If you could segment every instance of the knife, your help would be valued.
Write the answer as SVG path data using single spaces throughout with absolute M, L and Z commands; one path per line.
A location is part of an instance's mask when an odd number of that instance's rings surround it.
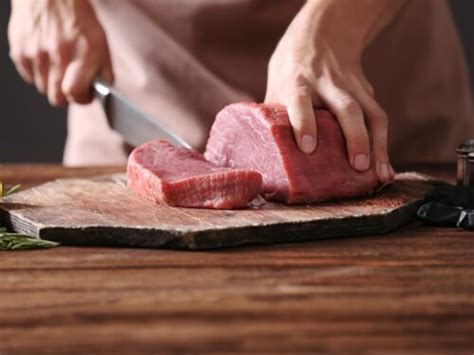
M 100 79 L 96 79 L 93 84 L 94 95 L 99 101 L 103 107 L 110 127 L 122 135 L 125 141 L 129 144 L 135 147 L 154 139 L 164 139 L 178 146 L 189 148 L 192 146 L 175 134 L 160 123 L 160 121 L 149 116 L 129 101 L 108 83 Z

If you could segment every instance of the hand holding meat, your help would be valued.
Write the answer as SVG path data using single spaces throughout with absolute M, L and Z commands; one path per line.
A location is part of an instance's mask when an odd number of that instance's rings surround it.
M 308 154 L 317 148 L 317 121 L 314 116 L 313 107 L 319 108 L 324 107 L 329 108 L 336 116 L 346 137 L 348 158 L 353 168 L 359 171 L 366 171 L 374 164 L 380 182 L 386 182 L 393 178 L 394 172 L 390 164 L 387 150 L 388 116 L 375 100 L 374 91 L 364 75 L 361 64 L 361 57 L 364 50 L 371 41 L 390 21 L 402 6 L 405 0 L 363 0 L 359 1 L 347 0 L 309 0 L 291 23 L 272 56 L 269 64 L 267 88 L 265 102 L 270 103 L 278 102 L 287 106 L 290 120 L 296 139 L 301 150 Z
M 88 1 L 80 0 L 12 0 L 12 12 L 9 24 L 9 31 L 10 55 L 15 64 L 18 71 L 24 80 L 35 85 L 40 93 L 47 95 L 51 105 L 62 106 L 68 102 L 87 103 L 92 100 L 90 88 L 92 81 L 97 75 L 108 81 L 113 81 L 112 68 L 108 49 L 105 34 Z

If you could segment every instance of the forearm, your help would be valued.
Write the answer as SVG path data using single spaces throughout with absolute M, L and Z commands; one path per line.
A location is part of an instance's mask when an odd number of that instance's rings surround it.
M 403 6 L 409 0 L 308 0 L 304 7 L 298 15 L 298 20 L 293 22 L 293 26 L 298 26 L 308 34 L 315 36 L 315 40 L 324 42 L 325 38 L 337 39 L 338 45 L 345 51 L 350 48 L 359 55 L 385 27 L 391 23 Z

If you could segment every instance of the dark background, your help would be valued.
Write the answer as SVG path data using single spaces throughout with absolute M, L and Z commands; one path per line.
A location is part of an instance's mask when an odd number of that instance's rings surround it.
M 34 88 L 22 82 L 8 57 L 7 28 L 10 6 L 8 0 L 0 0 L 0 102 L 1 106 L 0 131 L 0 163 L 13 162 L 57 162 L 61 161 L 66 132 L 66 114 L 65 110 L 54 109 L 49 106 L 47 100 L 39 95 Z M 474 82 L 474 0 L 451 0 L 450 2 L 462 38 L 465 46 L 466 52 L 471 69 L 471 82 Z

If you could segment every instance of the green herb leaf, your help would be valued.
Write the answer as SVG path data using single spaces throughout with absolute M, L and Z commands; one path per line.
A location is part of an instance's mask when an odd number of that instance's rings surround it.
M 22 186 L 18 184 L 13 186 L 8 186 L 4 185 L 3 181 L 4 180 L 0 179 L 0 198 L 3 197 L 10 195 L 18 191 L 21 187 Z
M 59 246 L 59 243 L 43 240 L 38 238 L 23 234 L 10 232 L 6 227 L 0 226 L 0 250 L 26 250 L 39 249 L 50 248 Z M 18 191 L 21 186 L 17 185 L 5 187 L 3 183 L 2 179 L 0 179 L 0 198 L 14 193 Z
M 39 249 L 50 248 L 59 246 L 59 243 L 43 240 L 37 238 L 22 234 L 8 232 L 5 227 L 0 227 L 0 250 L 26 250 Z
M 6 193 L 5 191 L 4 196 L 7 196 L 12 194 L 20 190 L 21 186 L 22 185 L 18 184 L 13 186 L 8 187 Z

